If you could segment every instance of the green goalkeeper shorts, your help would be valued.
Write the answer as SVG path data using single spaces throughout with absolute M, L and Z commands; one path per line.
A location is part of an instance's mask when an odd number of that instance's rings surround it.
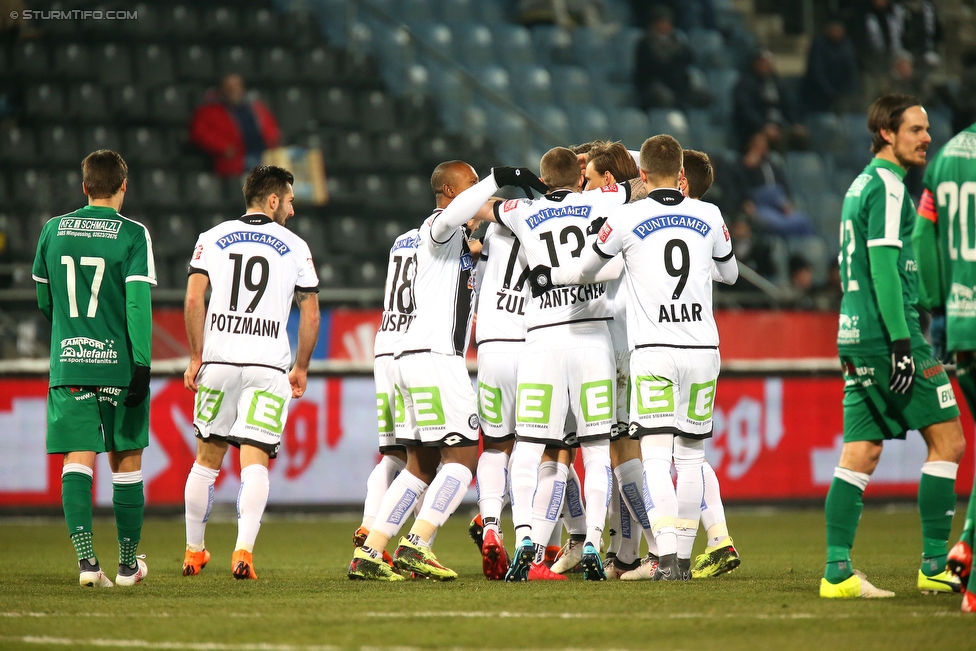
M 48 454 L 82 451 L 93 451 L 97 453 L 112 451 L 122 451 L 147 448 L 149 440 L 149 397 L 136 407 L 128 408 L 123 405 L 128 389 L 120 387 L 75 387 L 61 386 L 49 388 L 47 407 L 47 427 L 46 444 Z
M 913 348 L 916 370 L 912 386 L 907 394 L 896 394 L 889 389 L 892 362 L 889 355 L 852 356 L 842 354 L 841 359 L 845 383 L 844 407 L 844 442 L 904 439 L 907 431 L 958 418 L 959 413 L 951 383 L 941 362 L 931 357 L 931 348 L 927 345 Z

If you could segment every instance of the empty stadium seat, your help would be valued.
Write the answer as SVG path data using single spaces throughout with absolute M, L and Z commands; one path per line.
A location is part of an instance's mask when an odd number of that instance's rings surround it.
M 492 23 L 493 38 L 496 48 L 496 55 L 500 61 L 508 66 L 536 64 L 536 60 L 530 31 L 521 25 Z M 484 0 L 478 4 L 485 4 Z
M 132 66 L 131 53 L 127 47 L 114 43 L 108 43 L 99 47 L 96 59 L 99 79 L 103 85 L 110 86 L 130 83 L 132 79 Z
M 276 106 L 277 111 L 276 115 L 279 125 L 285 136 L 286 141 L 294 138 L 301 133 L 314 129 L 316 125 L 314 117 L 314 108 L 312 95 L 306 88 L 299 86 L 292 86 L 281 89 L 278 95 Z
M 61 87 L 54 84 L 45 83 L 29 86 L 26 90 L 24 100 L 25 111 L 31 118 L 43 120 L 63 120 L 65 108 L 65 99 Z
M 598 139 L 605 139 L 610 130 L 610 125 L 605 111 L 594 106 L 579 105 L 566 108 L 575 142 L 586 142 Z
M 0 162 L 20 165 L 36 160 L 38 155 L 34 133 L 30 130 L 14 126 L 0 127 Z
M 110 106 L 117 119 L 124 121 L 134 121 L 144 119 L 148 113 L 148 105 L 145 92 L 136 85 L 129 84 L 122 86 L 110 88 Z
M 510 75 L 513 89 L 515 92 L 518 103 L 523 106 L 537 104 L 546 104 L 552 102 L 552 79 L 550 74 L 543 66 L 531 65 L 515 65 L 510 68 Z
M 448 22 L 462 22 L 474 20 L 477 15 L 477 6 L 484 3 L 485 0 L 440 0 L 437 4 L 437 12 L 438 19 Z
M 161 168 L 148 169 L 138 176 L 139 182 L 138 192 L 144 205 L 154 208 L 172 209 L 183 204 L 183 196 L 180 192 L 179 181 L 175 172 Z M 167 233 L 168 237 L 175 234 Z
M 622 141 L 629 149 L 639 150 L 644 141 L 654 133 L 646 113 L 634 107 L 626 107 L 609 112 L 611 138 Z
M 95 68 L 87 47 L 77 43 L 67 43 L 57 47 L 54 52 L 54 73 L 63 79 L 70 80 L 90 79 L 94 76 Z
M 260 51 L 257 60 L 256 73 L 252 76 L 256 79 L 260 79 L 269 83 L 290 83 L 302 81 L 293 51 L 288 48 L 279 46 Z
M 398 0 L 393 9 L 394 14 L 398 19 L 407 23 L 413 27 L 429 23 L 435 19 L 431 0 Z
M 182 180 L 182 189 L 187 196 L 192 197 L 195 204 L 205 209 L 221 208 L 225 205 L 221 181 L 214 173 L 202 172 L 189 172 L 184 174 Z
M 575 62 L 575 54 L 573 48 L 572 37 L 568 31 L 559 27 L 542 25 L 534 27 L 531 31 L 531 35 L 536 53 L 536 60 L 543 65 L 549 66 L 554 65 L 568 65 Z
M 323 261 L 318 265 L 317 272 L 320 288 L 333 288 L 344 287 L 347 285 L 346 270 L 346 266 L 342 260 L 333 258 Z
M 595 63 L 608 67 L 613 61 L 610 39 L 605 38 L 599 30 L 588 27 L 578 27 L 572 31 L 573 48 L 576 56 L 576 63 L 585 66 Z
M 326 245 L 327 239 L 326 231 L 322 218 L 315 216 L 309 216 L 297 215 L 288 220 L 287 227 L 293 231 L 307 243 L 314 259 L 324 259 L 327 249 Z
M 86 198 L 83 192 L 81 170 L 76 166 L 80 159 L 72 161 L 75 165 L 69 169 L 63 169 L 51 172 L 51 190 L 52 194 L 51 209 L 56 214 L 62 214 L 73 211 L 86 203 Z
M 430 186 L 429 177 L 418 175 L 409 175 L 395 180 L 394 185 L 394 195 L 399 205 L 406 211 L 414 211 L 419 214 L 429 213 L 433 209 L 434 200 Z
M 117 129 L 113 127 L 101 125 L 82 127 L 80 138 L 80 152 L 83 156 L 100 149 L 110 149 L 120 153 L 127 159 L 127 152 L 123 151 L 122 140 Z
M 441 63 L 442 59 L 431 54 L 428 50 L 432 50 L 444 57 L 450 58 L 454 54 L 453 50 L 454 38 L 451 29 L 442 23 L 425 23 L 413 26 L 413 30 L 419 44 L 417 52 L 420 61 L 430 63 Z
M 533 142 L 541 149 L 546 150 L 557 145 L 564 146 L 572 141 L 573 137 L 568 117 L 563 109 L 551 104 L 543 104 L 539 105 L 531 105 L 525 108 L 530 116 L 554 135 L 554 141 L 536 134 L 533 135 Z
M 177 49 L 176 62 L 176 68 L 180 79 L 185 80 L 212 83 L 217 79 L 217 70 L 212 51 L 206 46 L 196 44 Z
M 83 83 L 79 85 L 72 85 L 69 92 L 67 106 L 67 116 L 81 123 L 93 123 L 104 122 L 109 116 L 108 102 L 102 87 L 89 83 Z
M 159 165 L 167 163 L 171 157 L 171 153 L 160 130 L 146 127 L 135 127 L 127 130 L 124 136 L 125 146 L 124 157 L 133 163 Z
M 713 102 L 711 108 L 713 119 L 716 123 L 723 123 L 729 121 L 732 111 L 732 94 L 739 77 L 738 71 L 731 69 L 711 69 L 706 72 L 709 90 L 713 96 Z
M 352 93 L 347 89 L 340 87 L 334 87 L 320 91 L 317 95 L 317 111 L 316 116 L 322 124 L 341 127 L 351 126 L 357 123 L 356 103 Z
M 687 40 L 693 53 L 695 62 L 703 68 L 725 68 L 730 67 L 730 59 L 725 51 L 724 40 L 720 31 L 699 28 L 689 30 Z
M 463 64 L 470 67 L 491 65 L 496 61 L 493 37 L 491 30 L 485 25 L 478 23 L 463 23 L 456 26 L 454 30 L 455 58 Z
M 349 269 L 349 281 L 352 286 L 357 287 L 382 287 L 385 280 L 386 270 L 385 266 L 378 261 L 369 260 L 365 261 L 357 261 L 352 264 Z
M 180 42 L 198 42 L 206 39 L 204 28 L 200 15 L 196 7 L 187 3 L 180 3 L 170 6 L 160 5 L 160 18 L 157 28 L 164 30 L 169 40 Z
M 377 167 L 399 171 L 411 170 L 416 168 L 417 162 L 411 141 L 401 133 L 395 131 L 382 135 L 377 139 L 375 152 Z
M 481 66 L 473 67 L 471 71 L 477 80 L 491 91 L 507 99 L 510 99 L 512 89 L 510 78 L 506 69 L 500 66 L 494 65 Z
M 787 152 L 785 170 L 787 179 L 794 194 L 815 195 L 828 191 L 830 184 L 830 180 L 827 168 L 821 156 L 815 152 Z
M 52 74 L 47 50 L 42 42 L 34 40 L 28 41 L 19 43 L 14 46 L 12 61 L 14 73 L 24 80 L 38 80 L 47 78 Z
M 550 69 L 554 93 L 558 101 L 565 109 L 573 105 L 597 103 L 597 97 L 591 84 L 590 76 L 585 69 L 579 66 L 571 66 L 555 66 Z
M 370 168 L 374 162 L 374 157 L 370 140 L 362 133 L 355 131 L 349 131 L 337 139 L 335 152 L 333 158 L 334 164 L 340 166 L 344 170 L 361 170 Z
M 300 53 L 299 57 L 298 66 L 302 78 L 309 83 L 333 83 L 341 77 L 338 68 L 338 54 L 333 50 L 322 45 Z
M 382 91 L 374 90 L 360 95 L 358 115 L 360 121 L 364 128 L 370 131 L 388 131 L 396 128 L 396 107 L 391 97 Z
M 236 7 L 231 5 L 221 5 L 204 9 L 202 18 L 203 26 L 208 39 L 215 39 L 219 41 L 234 41 L 238 40 L 243 27 L 242 21 Z
M 337 176 L 336 172 L 346 172 L 347 168 L 338 160 L 331 161 L 333 172 L 328 176 L 327 181 L 329 196 L 329 203 L 331 207 L 336 207 L 343 209 L 360 205 L 362 200 L 357 176 L 346 174 Z
M 46 208 L 50 207 L 52 200 L 51 183 L 49 173 L 42 169 L 26 168 L 20 168 L 13 170 L 10 176 L 12 195 L 15 204 L 24 209 Z
M 165 214 L 165 216 L 152 220 L 156 225 L 157 232 L 152 234 L 154 251 L 159 258 L 182 257 L 185 264 L 193 250 L 198 234 L 195 224 L 186 216 L 179 214 Z
M 150 94 L 150 115 L 153 120 L 165 124 L 184 124 L 189 120 L 191 111 L 191 100 L 187 89 L 181 86 L 172 85 L 153 90 Z
M 77 165 L 82 159 L 77 135 L 72 129 L 59 125 L 41 128 L 39 132 L 40 148 L 42 157 L 48 164 L 59 165 Z
M 328 235 L 328 246 L 336 253 L 367 253 L 372 251 L 373 245 L 368 235 L 368 229 L 365 222 L 360 218 L 347 215 L 330 219 L 326 228 Z
M 134 81 L 143 87 L 155 87 L 173 83 L 175 79 L 173 62 L 169 51 L 160 45 L 151 44 L 136 48 L 135 55 L 135 76 Z
M 682 143 L 690 142 L 688 121 L 684 113 L 679 110 L 673 109 L 651 109 L 648 113 L 648 127 L 652 133 L 649 135 L 666 134 L 670 135 Z
M 689 147 L 710 152 L 727 149 L 728 141 L 725 128 L 713 124 L 709 111 L 702 109 L 689 109 L 686 114 L 689 125 L 689 144 L 682 143 L 683 146 Z

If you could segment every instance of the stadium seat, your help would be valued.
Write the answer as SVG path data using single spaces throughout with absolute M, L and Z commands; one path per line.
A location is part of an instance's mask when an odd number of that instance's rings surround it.
M 392 131 L 377 138 L 375 151 L 376 155 L 377 167 L 398 171 L 408 171 L 416 168 L 417 162 L 411 141 L 401 133 Z
M 162 6 L 163 10 L 160 14 L 160 22 L 157 26 L 163 29 L 170 40 L 177 42 L 200 42 L 206 40 L 206 36 L 201 18 L 196 8 L 190 4 L 181 3 L 170 6 Z
M 484 107 L 473 104 L 462 108 L 461 123 L 463 132 L 470 135 L 477 136 L 485 136 L 488 132 L 488 115 Z
M 374 236 L 377 246 L 382 246 L 384 249 L 392 247 L 393 242 L 401 235 L 410 228 L 404 222 L 393 219 L 387 219 L 376 225 L 373 230 Z
M 316 116 L 321 123 L 332 126 L 343 127 L 352 126 L 358 123 L 356 103 L 352 94 L 349 90 L 336 86 L 319 92 L 317 96 L 317 109 Z
M 336 142 L 336 149 L 333 164 L 340 167 L 345 171 L 355 171 L 369 169 L 374 163 L 374 157 L 370 140 L 362 133 L 355 131 L 350 131 L 343 134 Z
M 817 112 L 806 115 L 805 123 L 810 133 L 810 142 L 814 150 L 823 153 L 842 154 L 846 152 L 847 145 L 841 120 L 836 113 L 828 112 Z
M 309 83 L 316 84 L 327 84 L 334 83 L 342 77 L 338 70 L 338 56 L 335 50 L 320 46 L 307 51 L 300 52 L 299 56 L 298 67 L 301 77 Z
M 139 193 L 144 205 L 154 208 L 165 209 L 172 209 L 183 204 L 184 199 L 180 191 L 180 184 L 175 172 L 161 168 L 145 169 L 142 174 L 138 175 L 139 183 Z
M 148 105 L 145 91 L 133 85 L 130 84 L 110 89 L 110 105 L 116 119 L 126 122 L 143 120 L 148 115 Z
M 345 261 L 333 258 L 320 263 L 317 269 L 320 288 L 338 288 L 347 286 L 346 269 Z
M 42 80 L 51 76 L 51 69 L 47 50 L 42 42 L 37 40 L 30 40 L 14 45 L 12 61 L 14 73 L 24 80 Z
M 462 64 L 469 67 L 475 67 L 491 65 L 496 62 L 495 50 L 492 31 L 486 26 L 479 23 L 461 23 L 454 28 L 455 58 Z
M 71 118 L 80 123 L 95 123 L 104 122 L 109 114 L 107 101 L 102 87 L 89 83 L 70 86 L 67 107 L 67 117 Z
M 633 76 L 635 67 L 637 42 L 643 37 L 644 30 L 634 27 L 624 28 L 610 40 L 610 45 L 615 53 L 615 58 L 608 74 L 608 79 L 618 83 L 633 83 Z
M 77 165 L 82 159 L 83 155 L 80 151 L 77 133 L 73 130 L 60 125 L 41 128 L 39 132 L 40 147 L 42 159 L 50 165 Z
M 268 8 L 260 7 L 246 9 L 239 29 L 249 40 L 253 40 L 283 45 L 287 45 L 292 40 L 293 32 L 289 29 L 293 24 L 294 16 L 282 17 Z
M 377 261 L 368 260 L 366 261 L 357 261 L 352 264 L 350 268 L 349 281 L 353 287 L 382 287 L 385 280 L 386 267 Z
M 713 102 L 710 106 L 714 122 L 719 124 L 728 123 L 732 113 L 732 94 L 739 77 L 738 71 L 733 69 L 711 69 L 706 72 L 709 90 L 713 96 Z
M 87 47 L 77 43 L 68 43 L 57 47 L 54 53 L 54 71 L 57 76 L 66 80 L 78 80 L 91 79 L 95 73 L 95 67 Z
M 75 159 L 75 166 L 68 169 L 62 169 L 51 173 L 51 189 L 52 193 L 51 208 L 55 214 L 63 214 L 74 210 L 86 203 L 86 198 L 83 193 L 81 172 L 77 164 L 81 159 Z
M 721 127 L 713 124 L 709 111 L 702 109 L 689 109 L 686 114 L 689 126 L 689 144 L 681 143 L 685 146 L 709 152 L 726 149 L 728 144 L 725 130 Z
M 34 133 L 30 130 L 12 126 L 0 127 L 0 163 L 21 165 L 30 163 L 38 159 L 38 155 Z
M 279 91 L 276 105 L 277 111 L 276 116 L 280 127 L 285 137 L 285 141 L 293 140 L 302 133 L 312 130 L 316 127 L 314 116 L 314 107 L 311 92 L 301 86 L 290 86 Z
M 234 45 L 222 49 L 218 55 L 218 68 L 221 77 L 230 74 L 238 74 L 242 76 L 246 83 L 249 78 L 253 78 L 253 73 L 255 69 L 254 54 L 250 48 L 245 47 L 238 45 Z
M 424 167 L 431 169 L 441 162 L 448 159 L 458 148 L 454 139 L 443 134 L 438 134 L 428 137 L 420 136 L 417 148 L 417 153 Z
M 466 78 L 454 70 L 438 67 L 431 68 L 432 86 L 437 98 L 443 105 L 452 102 L 467 106 L 473 99 L 473 91 Z
M 134 163 L 144 165 L 163 165 L 170 161 L 171 155 L 167 142 L 160 130 L 147 127 L 135 127 L 127 130 L 124 135 L 125 147 L 123 157 Z
M 785 171 L 790 186 L 794 193 L 802 193 L 808 195 L 819 195 L 829 190 L 830 182 L 828 171 L 824 161 L 817 152 L 787 152 Z
M 533 142 L 540 149 L 546 151 L 556 145 L 564 146 L 572 141 L 573 136 L 568 117 L 563 109 L 552 104 L 541 104 L 525 107 L 528 114 L 554 135 L 555 141 L 545 138 L 539 134 L 533 134 Z
M 610 125 L 606 113 L 601 109 L 594 106 L 578 105 L 566 107 L 573 136 L 572 142 L 587 142 L 598 139 L 605 139 L 610 131 Z
M 928 111 L 929 124 L 929 133 L 932 139 L 929 148 L 929 159 L 951 139 L 953 135 L 952 126 L 952 117 L 949 111 L 942 109 L 935 109 Z
M 397 203 L 406 211 L 414 211 L 419 214 L 428 214 L 433 209 L 434 201 L 430 186 L 429 177 L 415 174 L 396 179 L 394 183 L 394 192 L 393 196 L 397 197 Z
M 221 181 L 215 174 L 208 172 L 188 172 L 183 175 L 183 191 L 188 196 L 193 197 L 196 205 L 205 209 L 218 209 L 225 206 Z
M 650 130 L 650 135 L 665 134 L 671 135 L 681 143 L 690 142 L 690 134 L 688 121 L 684 113 L 679 110 L 673 109 L 651 109 L 648 113 L 648 126 Z
M 497 24 L 511 21 L 505 0 L 478 0 L 476 4 L 477 8 L 477 17 L 480 22 L 487 24 Z
M 492 25 L 493 37 L 496 48 L 496 55 L 501 62 L 508 66 L 536 64 L 536 60 L 530 31 L 521 25 L 488 23 Z M 490 4 L 485 0 L 481 0 L 478 4 Z
M 110 126 L 96 125 L 83 128 L 80 135 L 80 154 L 84 155 L 100 149 L 110 149 L 118 152 L 124 156 L 122 157 L 127 159 L 127 152 L 123 151 L 122 140 L 117 129 Z
M 605 38 L 597 29 L 586 27 L 578 27 L 571 32 L 574 50 L 576 57 L 576 63 L 583 66 L 595 63 L 609 67 L 613 59 L 610 39 Z
M 525 118 L 518 114 L 499 107 L 486 106 L 487 131 L 496 147 L 506 147 L 510 150 L 515 149 L 522 151 L 530 143 L 531 135 Z
M 197 81 L 207 83 L 215 83 L 218 79 L 216 66 L 214 60 L 213 54 L 210 48 L 202 45 L 195 44 L 177 50 L 176 61 L 176 67 L 178 75 L 181 80 Z
M 579 66 L 570 66 L 555 66 L 550 69 L 554 93 L 558 101 L 565 109 L 575 105 L 595 104 L 598 99 L 591 84 L 590 76 L 585 69 Z
M 689 30 L 687 40 L 694 54 L 694 59 L 697 64 L 704 69 L 715 68 L 725 68 L 730 67 L 730 59 L 725 51 L 724 40 L 720 31 L 698 28 Z
M 404 27 L 391 27 L 387 25 L 380 25 L 373 28 L 379 32 L 371 45 L 370 53 L 376 57 L 384 68 L 402 68 L 415 62 L 417 58 L 414 46 L 414 40 Z
M 29 86 L 26 90 L 24 100 L 24 107 L 26 114 L 32 118 L 39 119 L 61 120 L 64 116 L 65 106 L 65 101 L 62 90 L 58 85 L 45 83 Z
M 789 238 L 786 242 L 789 256 L 798 255 L 805 259 L 811 266 L 814 285 L 818 286 L 826 283 L 828 274 L 828 249 L 822 237 L 818 235 Z M 831 236 L 836 238 L 836 232 Z
M 113 86 L 130 83 L 132 78 L 132 68 L 131 53 L 127 47 L 112 42 L 99 47 L 96 62 L 100 81 L 105 86 Z
M 512 86 L 515 91 L 518 103 L 522 106 L 552 103 L 552 81 L 551 76 L 547 70 L 541 66 L 529 64 L 530 65 L 516 65 L 509 68 Z
M 152 44 L 138 47 L 135 53 L 135 69 L 136 75 L 134 81 L 143 87 L 157 87 L 173 83 L 175 79 L 173 63 L 169 51 L 159 45 Z
M 365 130 L 372 131 L 388 131 L 396 128 L 396 107 L 391 97 L 382 91 L 375 90 L 360 95 L 358 117 Z
M 481 66 L 473 67 L 471 71 L 475 78 L 491 91 L 507 99 L 511 98 L 512 87 L 508 72 L 505 68 L 495 65 Z
M 287 227 L 294 232 L 307 243 L 314 259 L 324 260 L 325 258 L 327 249 L 326 244 L 327 239 L 326 230 L 322 219 L 317 216 L 311 216 L 297 215 L 288 220 Z
M 207 38 L 212 41 L 229 42 L 238 42 L 244 26 L 236 7 L 232 5 L 221 5 L 204 9 L 202 19 Z
M 327 179 L 330 207 L 345 209 L 359 207 L 363 199 L 358 177 L 354 175 L 342 175 L 330 174 Z M 333 169 L 343 172 L 348 170 L 339 160 L 332 161 Z
M 386 65 L 383 69 L 384 79 L 388 87 L 396 94 L 412 97 L 422 97 L 431 94 L 431 83 L 430 74 L 426 66 L 418 63 L 414 63 L 402 67 Z
M 19 168 L 12 172 L 10 177 L 12 193 L 14 204 L 24 209 L 48 209 L 52 203 L 51 184 L 49 173 L 43 169 Z
M 431 0 L 398 0 L 393 9 L 394 15 L 399 19 L 414 27 L 435 21 L 435 17 Z M 442 19 L 439 15 L 436 19 Z
M 644 141 L 655 133 L 650 125 L 647 114 L 639 109 L 632 107 L 627 107 L 609 111 L 608 115 L 610 122 L 610 137 L 621 142 L 630 149 L 639 150 Z
M 329 248 L 336 253 L 357 254 L 370 253 L 373 249 L 373 244 L 369 235 L 366 223 L 362 218 L 345 215 L 330 219 L 327 226 Z M 381 188 L 386 188 L 385 182 L 381 182 Z
M 454 54 L 453 50 L 454 38 L 451 29 L 442 23 L 426 23 L 412 26 L 418 42 L 417 52 L 420 62 L 442 64 L 443 60 L 429 51 L 432 50 L 444 57 L 451 58 Z
M 542 25 L 531 29 L 531 35 L 536 53 L 536 60 L 543 65 L 548 66 L 573 64 L 575 60 L 572 37 L 568 31 L 559 27 Z
M 165 124 L 185 124 L 189 120 L 191 112 L 191 103 L 188 89 L 181 86 L 172 85 L 157 89 L 150 92 L 150 117 L 157 122 Z

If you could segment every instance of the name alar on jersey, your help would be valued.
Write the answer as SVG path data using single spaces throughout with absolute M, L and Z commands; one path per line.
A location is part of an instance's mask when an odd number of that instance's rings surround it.
M 658 322 L 661 323 L 667 322 L 671 323 L 698 322 L 702 321 L 702 305 L 698 303 L 691 303 L 689 312 L 689 304 L 679 304 L 676 312 L 676 304 L 672 303 L 667 305 L 661 303 L 659 313 Z

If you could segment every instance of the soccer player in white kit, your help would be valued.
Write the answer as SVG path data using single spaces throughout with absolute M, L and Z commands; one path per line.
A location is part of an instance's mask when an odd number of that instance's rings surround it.
M 712 312 L 712 278 L 733 284 L 738 274 L 730 240 L 721 214 L 715 206 L 685 197 L 678 188 L 682 167 L 681 145 L 669 135 L 649 137 L 640 150 L 641 179 L 652 189 L 646 202 L 613 210 L 594 243 L 573 266 L 557 269 L 533 268 L 530 279 L 533 284 L 569 283 L 596 273 L 618 253 L 622 252 L 627 291 L 627 320 L 631 357 L 631 436 L 640 439 L 648 493 L 646 507 L 660 557 L 653 580 L 690 580 L 690 556 L 699 521 L 702 495 L 703 440 L 712 434 L 712 411 L 719 368 L 718 335 Z M 677 496 L 670 475 L 672 458 L 678 473 Z
M 376 388 L 377 426 L 381 458 L 368 477 L 363 519 L 353 538 L 356 548 L 364 544 L 380 504 L 389 486 L 406 464 L 406 448 L 396 442 L 394 419 L 403 417 L 402 399 L 395 388 L 393 372 L 395 347 L 413 319 L 415 299 L 413 287 L 417 268 L 417 249 L 420 242 L 418 229 L 413 228 L 397 237 L 390 250 L 388 269 L 384 292 L 384 310 L 374 342 L 374 380 Z M 391 564 L 393 560 L 384 549 L 384 560 Z
M 268 463 L 278 452 L 291 398 L 301 398 L 306 388 L 308 366 L 319 332 L 318 279 L 307 243 L 283 226 L 293 214 L 293 174 L 279 167 L 259 166 L 252 171 L 242 187 L 248 212 L 238 219 L 224 222 L 199 235 L 188 269 L 189 276 L 185 304 L 185 319 L 191 359 L 184 376 L 184 386 L 195 393 L 193 425 L 198 440 L 197 455 L 185 485 L 185 510 L 187 545 L 183 568 L 184 576 L 198 574 L 211 558 L 204 544 L 205 529 L 213 498 L 213 488 L 229 444 L 240 448 L 241 484 L 238 500 L 238 538 L 232 558 L 232 575 L 238 579 L 257 579 L 252 554 L 269 493 Z M 298 349 L 293 367 L 286 327 L 293 299 L 299 307 Z M 209 306 L 204 296 L 211 289 Z

